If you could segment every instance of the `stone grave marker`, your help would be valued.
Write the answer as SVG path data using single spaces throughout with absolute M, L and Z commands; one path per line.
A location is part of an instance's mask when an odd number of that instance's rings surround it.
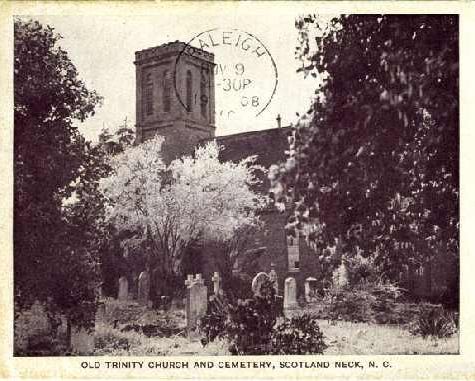
M 194 283 L 194 279 L 193 275 L 189 275 L 191 274 L 187 275 L 187 279 L 185 280 L 185 284 L 188 288 L 189 287 Z
M 221 288 L 221 278 L 219 274 L 219 272 L 214 272 L 214 274 L 212 278 L 213 284 L 213 291 L 216 296 L 221 294 L 222 293 Z
M 71 329 L 71 349 L 74 354 L 85 355 L 90 355 L 94 353 L 94 346 L 95 348 L 94 339 L 94 332 L 89 332 L 83 328 L 79 328 L 74 326 Z
M 95 313 L 96 318 L 96 322 L 97 320 L 101 321 L 105 319 L 104 318 L 106 314 L 106 306 L 105 302 L 101 301 L 100 301 L 97 306 L 96 315 Z
M 271 282 L 273 283 L 276 294 L 277 296 L 279 291 L 278 286 L 278 276 L 276 271 L 275 270 L 275 266 L 272 262 L 271 265 L 271 270 L 268 275 Z
M 199 319 L 205 315 L 207 311 L 208 298 L 207 293 L 207 288 L 204 284 L 201 274 L 196 274 L 194 279 L 189 276 L 185 283 L 187 286 L 186 309 L 186 318 L 188 335 L 191 336 L 195 330 L 197 326 Z
M 253 278 L 251 287 L 253 292 L 255 296 L 261 296 L 261 288 L 263 284 L 266 280 L 269 280 L 269 276 L 264 272 L 260 272 Z
M 127 300 L 128 300 L 129 295 L 128 292 L 128 281 L 126 277 L 124 276 L 123 276 L 119 278 L 119 285 L 118 300 L 122 301 Z
M 148 306 L 149 297 L 150 291 L 150 277 L 147 271 L 144 271 L 140 273 L 138 280 L 138 301 L 140 304 Z
M 104 299 L 105 295 L 104 293 L 103 286 L 104 282 L 102 282 L 98 284 L 96 288 L 96 292 L 99 299 L 100 300 Z
M 314 300 L 317 294 L 317 288 L 318 282 L 316 278 L 312 277 L 308 277 L 305 281 L 304 288 L 305 294 L 305 298 L 306 302 L 310 302 Z
M 296 280 L 292 277 L 290 277 L 285 280 L 284 285 L 284 310 L 294 309 L 298 307 L 297 299 L 297 295 Z

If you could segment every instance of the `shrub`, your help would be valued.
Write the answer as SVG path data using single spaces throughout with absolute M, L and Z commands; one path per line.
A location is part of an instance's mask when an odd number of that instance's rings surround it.
M 246 300 L 244 299 L 249 299 L 253 297 L 253 292 L 251 287 L 252 279 L 249 275 L 245 274 L 240 274 L 238 275 L 232 275 L 228 281 L 224 283 L 224 290 L 228 298 L 234 300 L 241 299 Z
M 224 298 L 215 298 L 209 305 L 209 311 L 205 317 L 200 320 L 200 331 L 206 335 L 202 341 L 204 345 L 213 341 L 217 338 L 225 338 L 229 344 L 229 350 L 231 354 L 248 355 L 265 354 L 269 353 L 269 349 L 272 331 L 277 319 L 279 308 L 272 282 L 268 281 L 263 284 L 261 288 L 261 296 L 255 296 L 251 299 L 244 300 L 239 300 L 235 303 L 231 302 Z
M 304 314 L 290 319 L 286 319 L 275 327 L 272 333 L 271 338 L 272 347 L 271 354 L 282 355 L 288 355 L 293 354 L 297 355 L 316 354 L 322 354 L 327 347 L 323 339 L 323 335 L 316 320 L 308 314 Z
M 183 331 L 175 325 L 171 324 L 168 320 L 163 319 L 163 321 L 159 321 L 155 324 L 128 324 L 121 328 L 120 332 L 128 332 L 132 331 L 136 332 L 141 333 L 147 337 L 170 337 L 170 336 L 179 334 Z
M 442 306 L 426 305 L 422 305 L 420 308 L 419 313 L 410 328 L 410 332 L 414 335 L 419 335 L 425 338 L 429 336 L 440 338 L 446 338 L 452 336 L 456 331 L 456 325 L 452 314 L 444 310 Z
M 200 331 L 206 336 L 202 339 L 202 343 L 206 345 L 218 338 L 222 338 L 225 334 L 226 325 L 226 321 L 228 317 L 230 304 L 228 300 L 225 296 L 211 296 L 208 305 L 207 314 L 200 320 L 199 325 Z
M 324 298 L 324 303 L 326 307 L 323 318 L 326 318 L 330 320 L 344 320 L 356 322 L 371 322 L 371 317 L 370 304 L 372 299 L 371 294 L 368 292 L 360 290 L 332 288 L 326 291 L 327 292 Z
M 97 324 L 95 335 L 95 354 L 104 355 L 121 355 L 128 354 L 130 347 L 139 345 L 141 340 L 141 335 L 134 332 L 121 332 L 106 324 Z
M 398 324 L 403 322 L 400 317 L 395 311 L 396 302 L 402 294 L 402 289 L 388 281 L 379 280 L 373 283 L 370 283 L 370 287 L 369 291 L 373 297 L 371 303 L 372 322 L 382 324 Z
M 396 307 L 396 303 L 399 299 L 403 290 L 389 282 L 380 280 L 376 281 L 367 281 L 361 282 L 356 286 L 349 288 L 331 288 L 327 290 L 323 299 L 323 311 L 319 317 L 331 320 L 343 320 L 355 322 L 364 322 L 384 324 L 398 324 L 411 321 L 409 320 L 404 320 L 404 316 L 400 314 Z
M 362 256 L 360 253 L 352 257 L 346 255 L 344 259 L 345 260 L 346 266 L 348 273 L 348 278 L 350 285 L 355 285 L 361 282 L 369 281 L 374 280 L 376 273 L 376 266 L 373 259 L 370 257 L 367 258 Z
M 408 326 L 411 331 L 423 333 L 431 328 L 417 328 L 417 326 L 428 327 L 432 324 L 436 326 L 443 323 L 444 319 L 436 314 L 445 315 L 449 320 L 449 325 L 453 324 L 456 330 L 457 320 L 454 313 L 450 314 L 445 312 L 435 312 L 431 309 L 443 311 L 442 305 L 420 304 L 401 302 L 402 289 L 388 282 L 364 282 L 353 288 L 334 288 L 328 289 L 320 306 L 321 310 L 317 313 L 320 319 L 337 320 L 383 324 L 395 324 Z

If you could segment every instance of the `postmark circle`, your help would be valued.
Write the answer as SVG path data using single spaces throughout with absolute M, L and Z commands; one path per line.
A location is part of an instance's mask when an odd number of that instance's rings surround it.
M 278 71 L 273 57 L 265 45 L 254 34 L 233 28 L 214 28 L 202 32 L 196 35 L 186 43 L 176 58 L 173 74 L 174 87 L 178 101 L 188 111 L 195 105 L 199 107 L 215 101 L 216 114 L 228 119 L 237 118 L 244 113 L 259 116 L 267 108 L 276 92 L 278 83 Z M 200 71 L 199 85 L 195 86 L 184 84 L 189 79 L 183 74 L 181 66 L 185 67 L 184 61 L 190 56 L 200 58 L 195 63 L 200 61 Z M 213 86 L 214 99 L 210 99 L 209 95 L 201 89 Z M 180 82 L 179 78 L 186 78 Z M 180 71 L 181 76 L 177 76 Z

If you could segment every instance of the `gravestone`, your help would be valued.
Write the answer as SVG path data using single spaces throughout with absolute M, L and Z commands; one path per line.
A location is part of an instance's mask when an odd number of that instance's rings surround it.
M 133 272 L 131 277 L 132 281 L 130 283 L 129 281 L 128 298 L 129 300 L 136 299 L 138 299 L 139 278 L 139 274 L 136 273 L 136 272 Z
M 150 277 L 147 271 L 144 271 L 140 273 L 138 280 L 138 301 L 140 304 L 148 306 L 149 297 L 150 291 Z
M 103 321 L 105 317 L 106 313 L 106 306 L 105 302 L 102 301 L 98 303 L 96 313 L 96 320 Z
M 305 294 L 305 298 L 306 302 L 310 302 L 314 300 L 316 298 L 317 294 L 317 288 L 318 282 L 316 278 L 312 277 L 308 277 L 305 281 L 304 288 Z
M 278 276 L 276 270 L 275 272 L 275 267 L 274 263 L 271 263 L 271 270 L 268 275 L 271 282 L 273 283 L 276 294 L 277 296 L 278 294 Z
M 123 276 L 119 278 L 119 283 L 118 300 L 123 301 L 128 300 L 129 295 L 128 292 L 128 281 L 126 277 L 124 276 Z
M 187 279 L 185 280 L 185 284 L 188 288 L 189 287 L 194 283 L 194 279 L 193 275 L 189 275 L 191 274 L 187 275 Z
M 102 282 L 98 284 L 96 288 L 96 293 L 99 299 L 100 300 L 104 299 L 105 295 L 104 293 L 103 286 L 104 282 Z
M 240 272 L 239 261 L 239 257 L 237 257 L 234 262 L 233 264 L 232 273 L 232 274 L 236 276 L 237 274 L 238 276 Z
M 253 279 L 251 284 L 252 290 L 255 296 L 261 296 L 261 288 L 263 284 L 266 280 L 269 280 L 269 276 L 264 272 L 259 272 Z
M 196 328 L 199 320 L 201 318 L 206 314 L 207 310 L 208 299 L 207 294 L 207 288 L 204 284 L 201 274 L 196 274 L 195 278 L 188 276 L 188 280 L 184 282 L 187 286 L 186 309 L 186 318 L 188 335 L 190 336 Z
M 213 291 L 216 296 L 221 294 L 221 279 L 219 273 L 220 272 L 214 272 L 214 274 L 212 278 L 213 284 Z
M 74 326 L 71 329 L 71 349 L 74 354 L 85 355 L 93 355 L 95 346 L 94 341 L 94 332 L 89 332 L 83 328 L 79 328 Z
M 297 299 L 297 295 L 296 280 L 292 277 L 290 277 L 285 280 L 284 285 L 284 310 L 289 309 L 294 309 L 298 307 Z

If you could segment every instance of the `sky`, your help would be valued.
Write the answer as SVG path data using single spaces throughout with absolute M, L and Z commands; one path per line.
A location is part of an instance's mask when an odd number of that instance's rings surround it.
M 254 13 L 244 11 L 223 13 L 216 9 L 212 11 L 178 7 L 153 15 L 129 16 L 86 15 L 66 16 L 31 16 L 44 24 L 50 25 L 62 36 L 59 45 L 67 51 L 81 78 L 89 89 L 94 89 L 104 98 L 103 105 L 96 109 L 96 114 L 78 127 L 89 140 L 97 140 L 97 135 L 103 127 L 114 130 L 127 118 L 130 127 L 135 125 L 135 74 L 134 55 L 136 51 L 177 40 L 188 42 L 201 32 L 215 28 L 222 30 L 236 29 L 249 33 L 258 38 L 267 49 L 275 63 L 278 76 L 277 88 L 267 108 L 258 116 L 243 108 L 235 115 L 219 111 L 226 110 L 228 100 L 221 89 L 216 86 L 216 135 L 224 135 L 254 130 L 273 128 L 277 126 L 276 116 L 280 113 L 283 126 L 296 121 L 296 113 L 306 113 L 318 84 L 316 79 L 296 72 L 301 63 L 294 58 L 298 35 L 294 23 L 299 14 L 286 11 L 273 13 L 272 18 L 259 17 Z M 260 95 L 268 100 L 275 83 L 275 72 L 268 57 L 266 62 L 255 64 L 246 61 L 246 71 Z M 243 52 L 215 48 L 215 62 L 232 64 L 240 61 Z

